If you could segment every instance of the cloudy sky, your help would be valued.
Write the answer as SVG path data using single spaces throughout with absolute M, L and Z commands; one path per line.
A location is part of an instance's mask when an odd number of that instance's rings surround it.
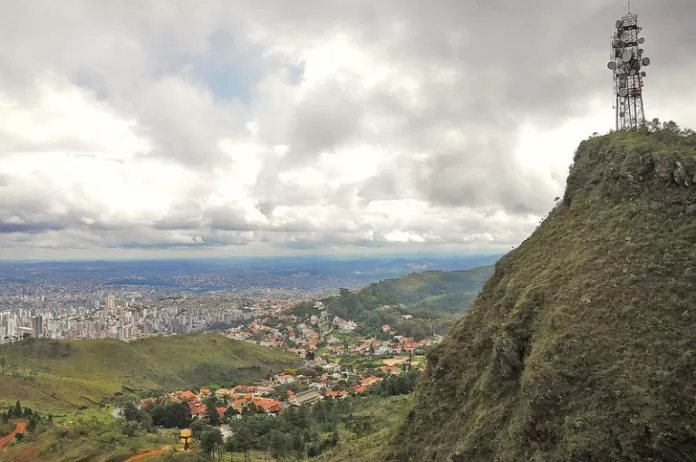
M 624 1 L 596 0 L 431 0 L 262 0 L 238 1 L 196 0 L 82 1 L 0 0 L 0 258 L 39 258 L 320 253 L 355 254 L 404 251 L 488 252 L 508 249 L 528 236 L 562 191 L 577 142 L 594 132 L 606 132 L 613 124 L 611 73 L 606 68 L 609 39 L 615 20 L 626 11 Z M 632 5 L 644 28 L 645 54 L 653 59 L 645 82 L 646 114 L 696 128 L 693 75 L 696 71 L 696 3 L 692 0 L 633 0 Z

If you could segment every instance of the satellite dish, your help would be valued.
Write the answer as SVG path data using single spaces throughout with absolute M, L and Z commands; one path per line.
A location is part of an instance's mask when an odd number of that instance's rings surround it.
M 615 24 L 615 25 L 617 29 L 621 29 L 623 24 L 622 20 L 617 20 Z
M 642 59 L 642 64 L 643 66 L 647 66 L 650 65 L 650 58 L 646 57 Z
M 645 43 L 645 39 L 644 37 L 641 37 L 638 39 L 638 43 L 641 44 Z
M 623 97 L 627 96 L 628 92 L 629 91 L 625 88 L 620 88 L 618 92 L 618 95 L 622 97 Z
M 635 69 L 631 69 L 629 73 L 632 76 L 636 75 L 637 71 Z
M 620 39 L 624 41 L 628 41 L 629 37 L 629 35 L 628 31 L 621 32 Z
M 609 61 L 607 64 L 607 68 L 610 70 L 615 70 L 616 68 L 616 63 L 613 61 Z
M 625 50 L 622 54 L 621 58 L 623 62 L 629 62 L 633 57 L 633 52 L 630 50 Z
M 620 48 L 624 47 L 624 43 L 622 41 L 618 40 L 614 40 L 612 43 L 612 46 L 615 48 Z
M 640 74 L 642 77 L 646 77 L 646 72 L 642 71 L 644 72 L 640 72 L 642 73 Z

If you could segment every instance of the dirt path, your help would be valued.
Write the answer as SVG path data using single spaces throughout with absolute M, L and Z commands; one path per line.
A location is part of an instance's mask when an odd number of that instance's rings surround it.
M 132 456 L 128 458 L 125 462 L 133 462 L 139 460 L 162 453 L 170 449 L 170 446 L 166 446 L 164 447 L 159 449 L 143 452 Z
M 13 440 L 18 433 L 23 433 L 26 427 L 26 423 L 21 421 L 16 423 L 16 427 L 11 433 L 0 439 L 0 450 L 11 441 Z

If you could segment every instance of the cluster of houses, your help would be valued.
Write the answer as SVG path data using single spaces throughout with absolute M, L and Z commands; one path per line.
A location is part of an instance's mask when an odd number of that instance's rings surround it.
M 189 406 L 192 416 L 202 418 L 207 414 L 206 402 L 209 397 L 216 396 L 218 404 L 217 411 L 221 417 L 240 418 L 244 410 L 253 406 L 257 412 L 274 415 L 290 406 L 311 405 L 323 399 L 343 399 L 366 392 L 369 388 L 383 379 L 373 375 L 363 378 L 356 374 L 345 372 L 341 373 L 339 365 L 328 365 L 328 371 L 319 377 L 313 378 L 300 375 L 280 374 L 257 385 L 241 385 L 230 388 L 222 388 L 214 390 L 204 387 L 195 392 L 190 390 L 175 391 L 157 399 L 151 398 L 141 400 L 140 407 L 145 407 L 150 402 L 184 402 Z M 331 383 L 351 376 L 358 383 L 347 389 L 332 389 Z M 284 385 L 301 384 L 304 390 L 295 392 L 288 388 L 285 392 L 285 398 L 281 400 L 270 396 L 279 396 L 276 387 Z M 380 373 L 397 375 L 401 373 L 400 366 L 380 366 Z
M 417 342 L 412 338 L 397 335 L 396 330 L 387 324 L 382 326 L 381 331 L 391 338 L 382 340 L 362 338 L 352 341 L 347 344 L 333 334 L 352 334 L 358 325 L 353 321 L 330 315 L 321 302 L 316 302 L 314 307 L 318 312 L 305 319 L 301 319 L 294 315 L 289 315 L 284 310 L 280 310 L 265 317 L 261 317 L 246 325 L 229 329 L 227 336 L 234 339 L 257 343 L 264 346 L 295 351 L 302 355 L 317 348 L 320 339 L 326 339 L 332 350 L 332 354 L 343 355 L 399 354 L 439 343 L 441 337 L 436 335 L 429 339 Z M 412 315 L 404 315 L 405 319 Z

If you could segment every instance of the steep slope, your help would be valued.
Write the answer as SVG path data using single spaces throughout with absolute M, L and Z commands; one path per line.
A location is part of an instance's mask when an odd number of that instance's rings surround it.
M 124 391 L 142 391 L 152 389 L 166 390 L 204 385 L 213 382 L 222 383 L 262 379 L 270 373 L 299 363 L 297 356 L 211 334 L 199 334 L 168 337 L 155 337 L 129 343 L 113 340 L 86 340 L 73 341 L 31 340 L 0 347 L 0 355 L 5 361 L 5 373 L 0 375 L 0 400 L 13 402 L 18 399 L 31 406 L 46 410 L 62 410 L 93 405 Z
M 465 317 L 459 321 L 441 344 L 429 354 L 427 367 L 416 393 L 417 401 L 383 459 L 393 461 L 663 461 L 696 461 L 696 337 L 693 333 L 696 317 L 696 135 L 667 127 L 656 132 L 619 132 L 580 143 L 563 198 L 530 238 L 496 264 L 495 272 Z

